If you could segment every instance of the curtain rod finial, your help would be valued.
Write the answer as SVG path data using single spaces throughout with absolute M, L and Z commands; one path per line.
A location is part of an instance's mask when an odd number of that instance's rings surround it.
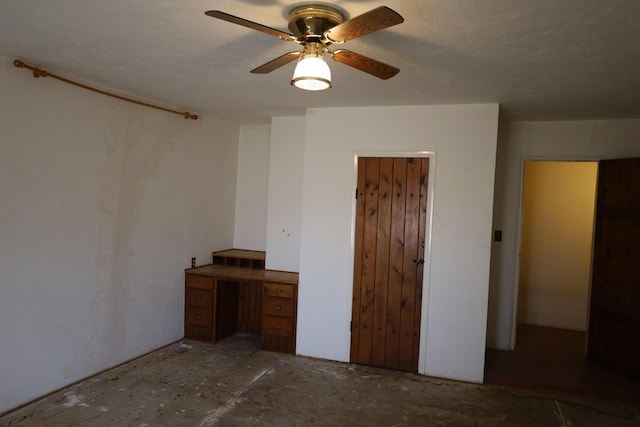
M 18 59 L 15 59 L 13 62 L 14 67 L 23 68 L 25 67 L 25 63 L 22 61 Z

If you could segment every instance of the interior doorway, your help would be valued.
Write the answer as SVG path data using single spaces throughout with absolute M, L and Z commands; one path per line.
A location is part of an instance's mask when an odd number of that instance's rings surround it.
M 638 354 L 627 346 L 613 345 L 610 328 L 594 327 L 594 312 L 614 313 L 615 319 L 628 328 L 638 322 L 624 310 L 635 294 L 618 292 L 616 283 L 638 283 L 633 280 L 622 280 L 609 275 L 603 280 L 606 298 L 603 306 L 601 291 L 594 293 L 597 269 L 610 273 L 622 272 L 627 277 L 640 277 L 629 272 L 628 263 L 637 264 L 637 258 L 624 241 L 638 241 L 627 237 L 636 234 L 638 210 L 634 207 L 626 217 L 624 209 L 607 207 L 603 202 L 609 199 L 638 207 L 635 189 L 628 190 L 632 182 L 637 182 L 640 163 L 635 159 L 594 162 L 552 162 L 526 161 L 523 183 L 519 288 L 515 349 L 511 351 L 488 350 L 485 368 L 485 382 L 552 391 L 564 391 L 640 402 L 640 382 L 630 377 L 612 363 L 596 364 L 586 358 L 593 359 L 594 330 L 603 330 L 597 341 L 606 345 L 605 355 Z M 622 217 L 625 222 L 614 237 L 611 227 L 603 224 L 602 215 L 619 222 Z M 603 164 L 611 163 L 616 179 L 608 179 L 602 170 Z M 626 341 L 634 342 L 634 333 L 626 335 Z M 606 236 L 607 246 L 603 247 L 602 235 Z M 615 254 L 612 248 L 622 248 Z M 624 167 L 631 172 L 623 174 Z M 604 323 L 596 318 L 596 324 Z
M 517 324 L 563 329 L 585 333 L 587 329 L 590 276 L 598 162 L 556 161 L 525 161 L 524 167 L 521 232 L 519 287 L 517 313 Z M 516 331 L 516 346 L 518 342 L 518 331 Z

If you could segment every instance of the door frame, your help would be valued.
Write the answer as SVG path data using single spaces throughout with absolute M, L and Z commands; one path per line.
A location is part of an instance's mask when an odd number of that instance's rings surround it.
M 517 252 L 515 271 L 515 279 L 512 306 L 513 308 L 511 322 L 511 327 L 510 350 L 514 350 L 516 342 L 517 328 L 518 302 L 520 289 L 520 272 L 521 256 L 522 236 L 523 214 L 524 190 L 524 177 L 525 162 L 530 161 L 559 162 L 598 162 L 605 159 L 598 157 L 559 157 L 555 156 L 549 157 L 538 157 L 533 156 L 529 157 L 520 157 L 520 185 L 518 211 L 517 236 L 516 246 Z M 593 261 L 591 259 L 588 289 L 587 318 L 586 333 L 588 337 L 589 323 L 588 311 L 590 306 L 591 292 L 591 272 Z M 595 227 L 595 216 L 594 221 L 593 227 Z M 586 350 L 586 341 L 585 343 L 585 352 Z
M 350 189 L 351 205 L 350 238 L 350 248 L 348 265 L 349 271 L 349 296 L 346 300 L 345 315 L 345 324 L 350 325 L 352 312 L 355 253 L 356 207 L 355 191 L 357 187 L 358 169 L 358 157 L 399 158 L 429 158 L 429 163 L 427 189 L 424 259 L 425 261 L 423 273 L 420 332 L 418 368 L 418 373 L 426 376 L 426 354 L 428 319 L 428 308 L 430 289 L 432 224 L 433 212 L 433 200 L 435 184 L 436 156 L 436 151 L 416 151 L 400 150 L 396 151 L 366 150 L 354 150 L 353 155 L 352 181 Z M 346 334 L 345 346 L 346 352 L 344 360 L 350 360 L 351 338 L 351 333 Z

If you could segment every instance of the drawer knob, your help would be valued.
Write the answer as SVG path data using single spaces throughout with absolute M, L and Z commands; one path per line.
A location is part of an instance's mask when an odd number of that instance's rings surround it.
M 282 310 L 282 306 L 279 305 L 277 306 L 276 307 L 277 310 Z
M 199 314 L 194 317 L 197 319 L 201 319 L 201 314 L 200 316 Z
M 280 325 L 276 325 L 275 328 L 277 329 L 281 329 L 281 326 Z
M 201 301 L 201 297 L 199 295 L 197 298 L 196 296 L 196 301 Z

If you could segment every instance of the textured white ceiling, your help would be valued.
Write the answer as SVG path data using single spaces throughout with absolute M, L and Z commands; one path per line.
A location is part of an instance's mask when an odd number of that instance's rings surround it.
M 205 1 L 201 0 L 120 0 L 98 1 L 76 0 L 1 0 L 0 5 L 0 54 L 10 60 L 18 58 L 47 70 L 168 106 L 202 114 L 209 114 L 247 124 L 268 122 L 271 116 L 300 115 L 308 107 L 414 105 L 475 103 L 501 103 L 502 113 L 511 119 L 546 120 L 640 117 L 640 0 L 504 0 L 338 1 L 333 3 L 352 17 L 384 4 L 404 16 L 405 23 L 347 42 L 343 47 L 401 68 L 399 74 L 387 82 L 330 60 L 334 88 L 323 92 L 306 92 L 289 85 L 295 62 L 266 75 L 249 74 L 252 69 L 299 46 L 265 34 L 205 16 L 204 11 L 216 9 L 286 31 L 288 10 L 305 2 L 242 0 Z

